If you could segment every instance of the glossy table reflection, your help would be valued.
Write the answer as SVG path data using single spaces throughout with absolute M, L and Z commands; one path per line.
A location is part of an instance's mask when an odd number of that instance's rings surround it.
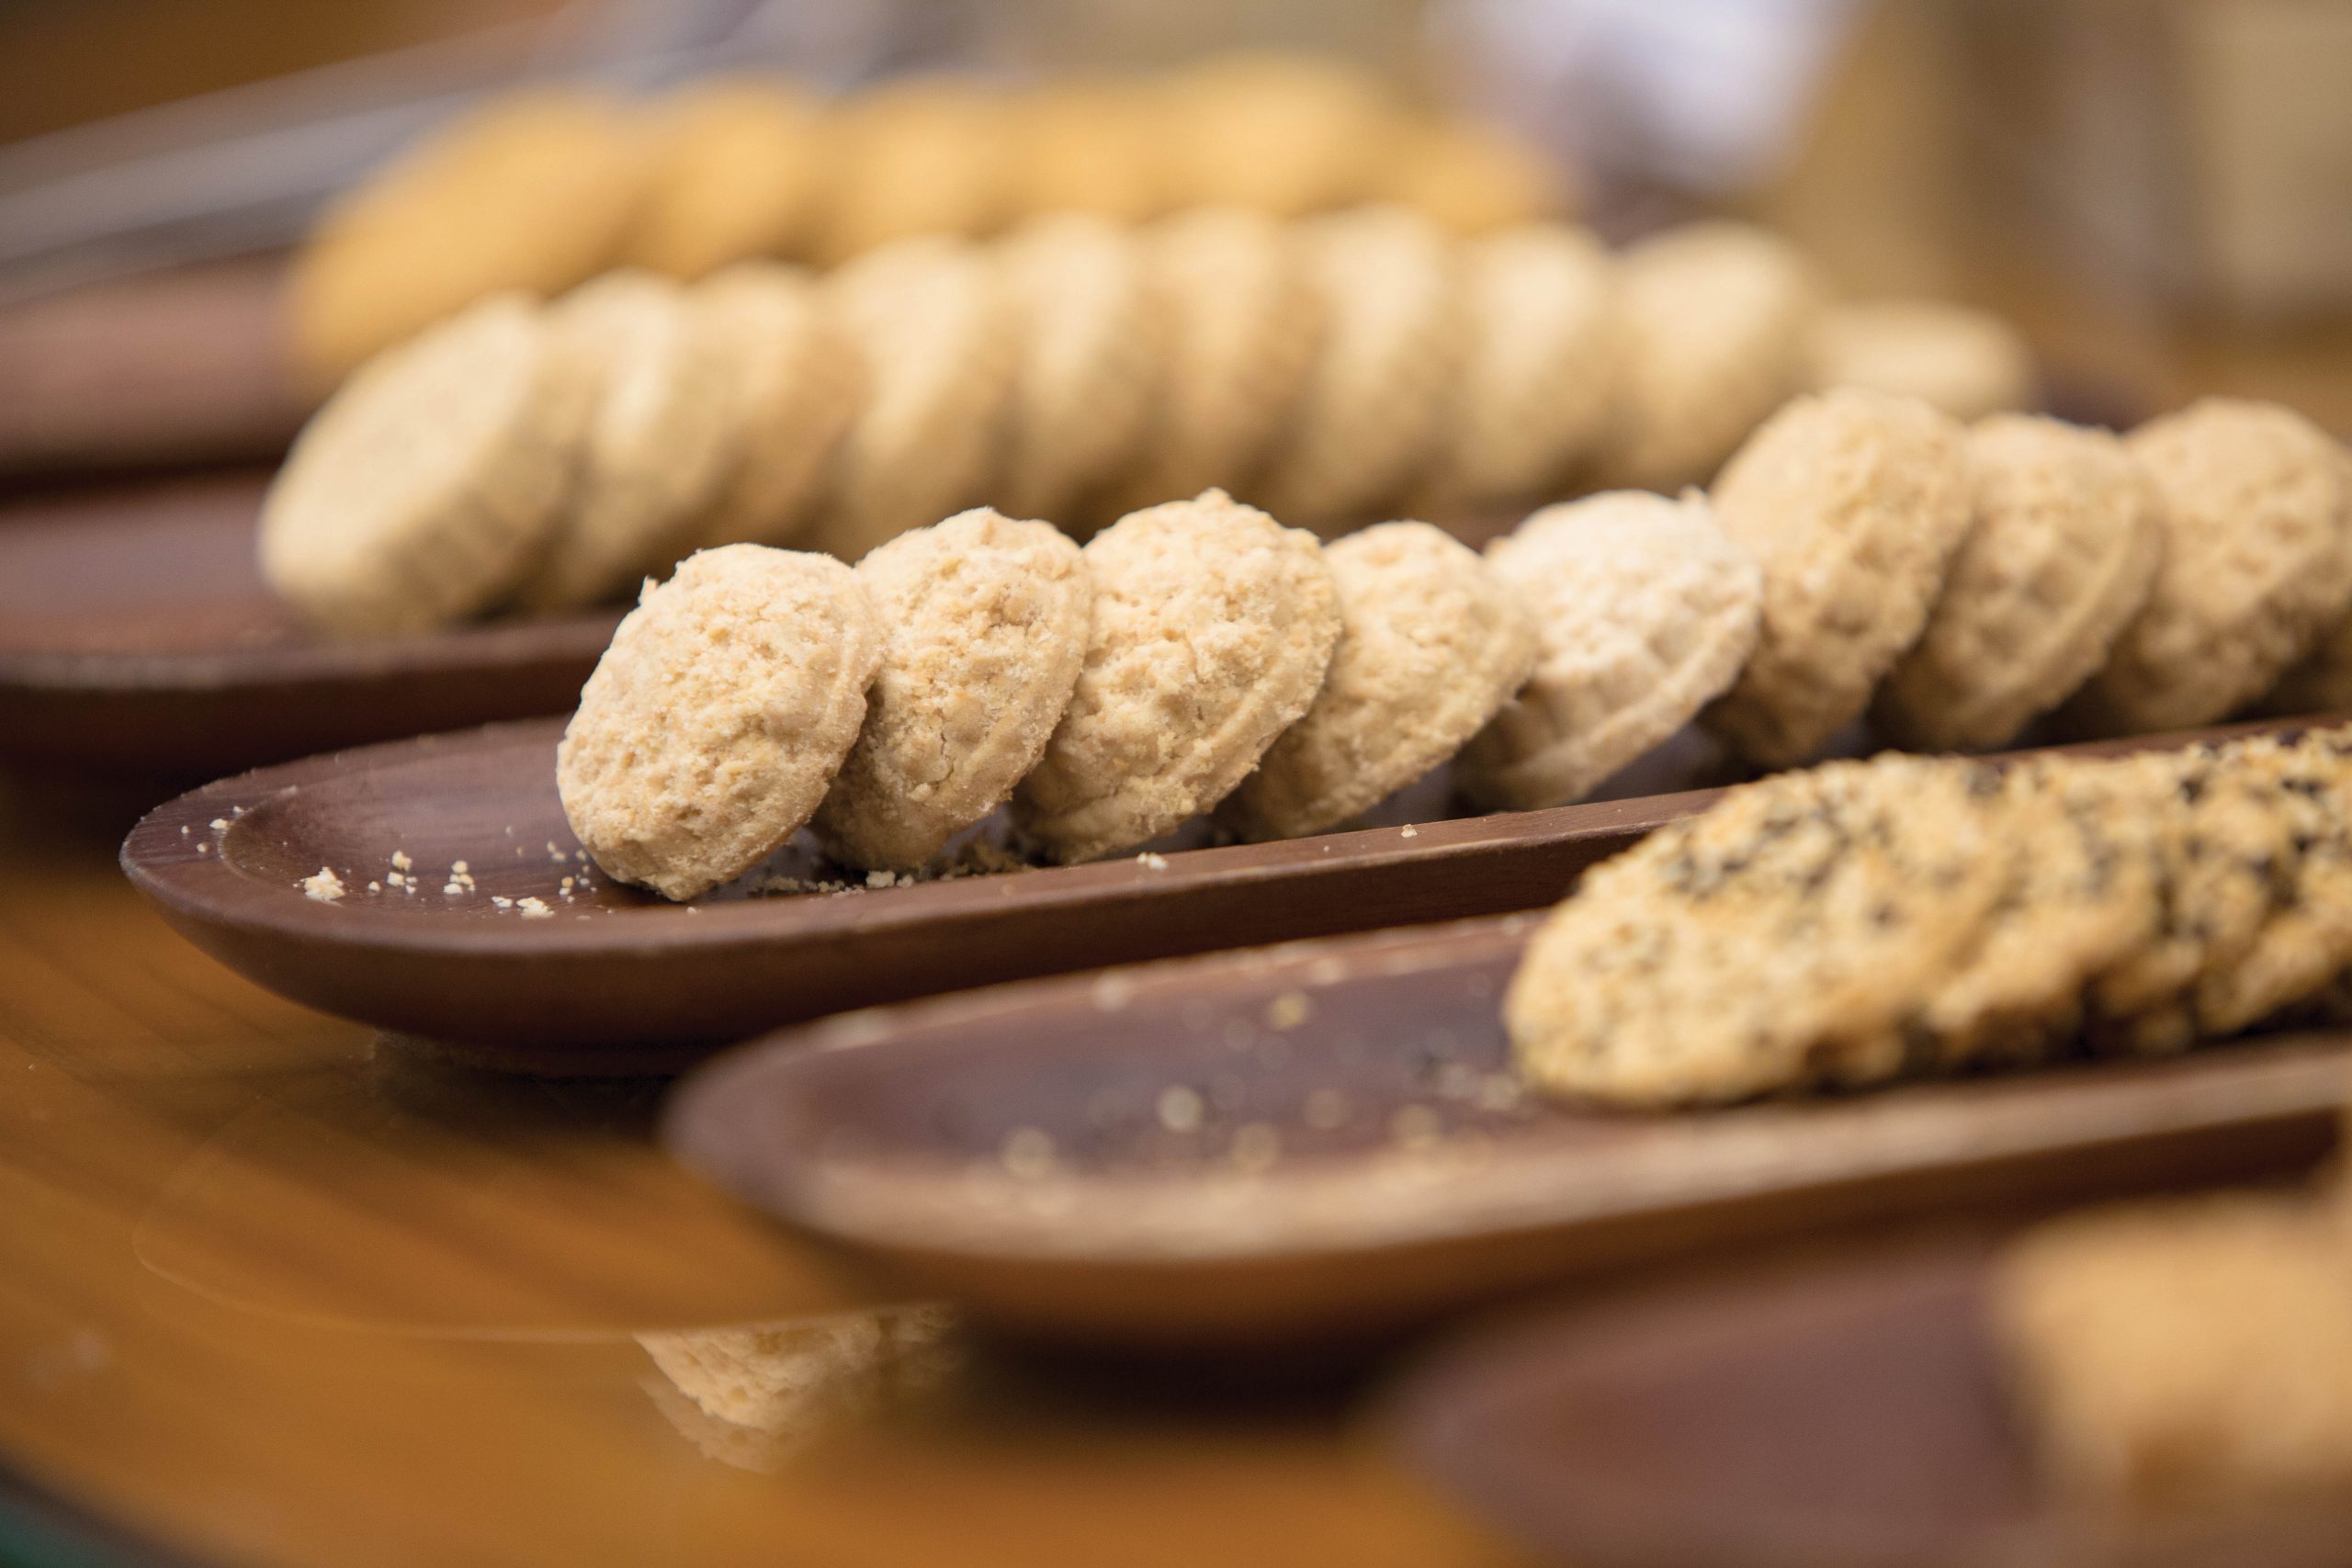
M 1352 1424 L 1354 1386 L 1269 1397 L 1185 1390 L 1185 1380 L 1098 1367 L 1057 1372 L 967 1338 L 941 1310 L 897 1301 L 674 1169 L 647 1141 L 655 1086 L 516 1081 L 448 1068 L 257 991 L 172 935 L 118 876 L 113 851 L 138 797 L 11 780 L 0 792 L 0 1466 L 23 1483 L 176 1560 L 262 1564 L 892 1562 L 1197 1564 L 1223 1561 L 1428 1565 L 1510 1560 L 1384 1461 Z

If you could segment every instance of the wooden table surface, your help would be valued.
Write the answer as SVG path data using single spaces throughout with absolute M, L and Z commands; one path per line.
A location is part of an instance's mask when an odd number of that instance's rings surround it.
M 17 780 L 0 785 L 0 1452 L 34 1514 L 0 1503 L 0 1562 L 26 1561 L 52 1500 L 173 1559 L 266 1565 L 931 1562 L 1492 1564 L 1512 1560 L 1394 1469 L 1362 1428 L 1363 1375 L 1272 1395 L 1125 1367 L 1053 1368 L 950 1332 L 894 1366 L 850 1368 L 801 1427 L 764 1433 L 712 1421 L 683 1399 L 634 1337 L 639 1332 L 857 1313 L 894 1301 L 669 1165 L 647 1135 L 656 1086 L 514 1082 L 435 1066 L 243 983 L 172 934 L 119 878 L 114 848 L 140 802 L 131 792 Z

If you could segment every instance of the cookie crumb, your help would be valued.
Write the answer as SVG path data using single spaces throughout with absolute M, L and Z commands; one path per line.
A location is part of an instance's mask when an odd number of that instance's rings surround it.
M 1145 869 L 1159 872 L 1167 870 L 1169 863 L 1165 856 L 1154 852 L 1145 852 L 1136 856 L 1137 861 Z
M 445 897 L 457 897 L 462 895 L 466 890 L 463 885 L 454 879 L 444 885 L 442 891 Z
M 411 869 L 413 863 L 411 858 L 404 850 L 396 849 L 390 858 L 390 863 L 396 871 L 405 873 Z
M 210 844 L 209 840 L 198 840 L 197 847 L 197 852 L 200 855 L 209 854 L 210 850 Z
M 496 908 L 510 908 L 514 907 L 514 900 L 508 897 L 501 896 L 492 896 L 492 901 Z
M 1405 824 L 1400 830 L 1400 837 L 1408 840 L 1419 837 L 1419 829 L 1414 824 Z
M 371 879 L 367 885 L 367 890 L 372 894 L 377 894 L 382 892 L 382 885 L 378 881 Z
M 393 887 L 400 887 L 403 886 L 406 879 L 401 872 L 396 870 L 387 874 L 386 881 Z
M 226 831 L 231 825 L 229 819 L 224 818 L 214 818 L 209 826 L 215 831 Z
M 516 901 L 515 907 L 525 918 L 552 918 L 555 911 L 541 899 L 536 897 L 526 897 Z
M 323 902 L 333 902 L 345 897 L 345 889 L 338 875 L 330 867 L 322 866 L 320 871 L 300 880 L 300 884 L 308 898 Z

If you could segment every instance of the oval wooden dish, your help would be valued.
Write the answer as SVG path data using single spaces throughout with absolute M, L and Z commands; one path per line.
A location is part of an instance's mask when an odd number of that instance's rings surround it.
M 2352 1036 L 2278 1037 L 2154 1063 L 2115 1063 L 1688 1114 L 1633 1116 L 1531 1100 L 1510 1072 L 1498 1001 L 1534 917 L 1523 915 L 1276 947 L 993 989 L 792 1030 L 719 1059 L 685 1081 L 667 1109 L 664 1139 L 685 1162 L 786 1221 L 868 1254 L 907 1278 L 1022 1330 L 1100 1341 L 1197 1345 L 1386 1329 L 1553 1277 L 1861 1218 L 2111 1189 L 2312 1160 L 2332 1138 Z
M 1390 1402 L 1386 1424 L 1410 1460 L 1452 1495 L 1548 1561 L 1597 1568 L 2055 1568 L 2342 1567 L 2352 1555 L 2352 1500 L 2322 1498 L 2256 1510 L 2106 1519 L 2065 1506 L 2040 1490 L 2007 1404 L 1983 1305 L 1989 1243 L 1956 1239 L 1806 1264 L 1748 1279 L 1680 1284 L 1471 1337 L 1408 1376 Z
M 254 558 L 254 525 L 266 475 L 247 474 L 108 488 L 0 509 L 0 759 L 192 779 L 358 743 L 571 709 L 617 623 L 617 610 L 360 643 L 324 640 L 298 624 L 262 582 Z

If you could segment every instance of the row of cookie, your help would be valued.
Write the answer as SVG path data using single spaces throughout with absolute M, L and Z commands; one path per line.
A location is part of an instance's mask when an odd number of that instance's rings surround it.
M 560 796 L 578 840 L 607 874 L 684 899 L 741 874 L 808 824 L 836 860 L 863 869 L 914 869 L 1008 799 L 1023 837 L 1050 858 L 1075 862 L 1148 843 L 1205 811 L 1248 838 L 1301 835 L 1343 821 L 1444 761 L 1526 681 L 1536 649 L 1527 616 L 1475 553 L 1428 524 L 1387 523 L 1326 546 L 1214 491 L 1130 513 L 1080 547 L 1053 526 L 978 509 L 888 542 L 851 570 L 822 555 L 738 544 L 695 554 L 625 619 L 589 682 L 557 755 Z
M 1710 812 L 1664 829 L 1591 873 L 1532 938 L 1504 1010 L 1520 1068 L 1547 1092 L 1630 1105 L 1704 1104 L 1813 1088 L 1877 1083 L 1905 1075 L 2040 1061 L 2073 1052 L 2166 1053 L 2326 1004 L 2352 967 L 2352 727 L 2110 761 L 2046 757 L 2012 766 L 1892 754 L 1781 774 L 1734 790 Z
M 1284 218 L 1377 199 L 1403 202 L 1464 233 L 1558 214 L 1566 203 L 1555 171 L 1520 144 L 1479 123 L 1427 114 L 1399 100 L 1374 77 L 1330 61 L 1236 55 L 1156 77 L 1062 79 L 1020 89 L 949 77 L 913 78 L 831 99 L 781 77 L 717 77 L 637 104 L 584 88 L 535 88 L 502 96 L 434 133 L 330 208 L 295 263 L 291 298 L 296 339 L 307 366 L 331 379 L 429 323 L 503 288 L 551 296 L 614 265 L 637 265 L 690 279 L 752 256 L 834 265 L 885 243 L 919 234 L 986 235 L 1035 213 L 1077 210 L 1131 223 L 1193 205 L 1231 204 Z

